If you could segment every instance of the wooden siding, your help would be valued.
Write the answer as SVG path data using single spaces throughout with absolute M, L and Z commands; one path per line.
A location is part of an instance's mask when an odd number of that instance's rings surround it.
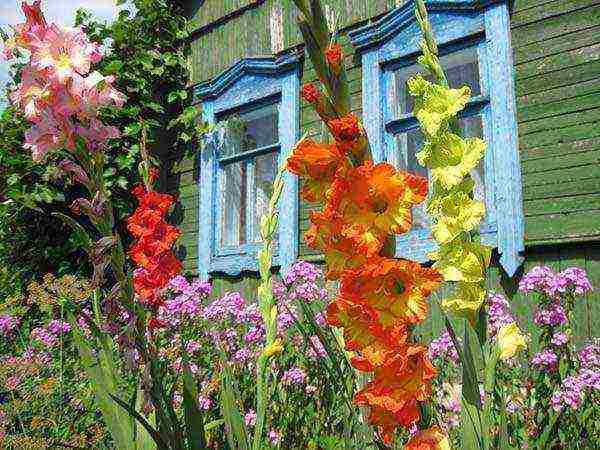
M 511 16 L 512 42 L 514 53 L 521 161 L 523 178 L 526 242 L 528 246 L 569 242 L 599 240 L 600 233 L 600 0 L 514 0 Z M 261 2 L 246 0 L 206 0 L 195 16 L 196 24 L 209 31 L 195 40 L 191 62 L 194 83 L 214 77 L 243 57 L 271 55 L 271 14 L 281 14 L 283 48 L 288 48 L 300 42 L 292 0 L 265 0 Z M 179 158 L 171 158 L 172 176 L 169 182 L 170 189 L 179 191 L 180 199 L 177 217 L 184 233 L 180 251 L 189 271 L 197 269 L 198 216 L 198 168 L 196 162 Z M 365 22 L 404 2 L 400 0 L 323 0 L 330 11 L 341 11 L 342 27 Z M 346 52 L 354 113 L 361 115 L 361 73 L 360 58 L 355 58 L 349 41 L 343 36 L 341 42 Z M 313 206 L 301 201 L 299 214 L 300 232 L 300 258 L 316 260 L 321 258 L 303 244 Z M 315 114 L 306 105 L 302 105 L 301 119 L 302 131 L 320 139 L 323 128 Z M 314 72 L 307 60 L 304 69 L 303 83 L 315 79 Z M 534 250 L 528 249 L 526 257 L 543 261 L 545 253 L 531 255 Z M 242 14 L 232 14 L 252 3 L 257 3 L 258 7 L 245 9 Z M 229 13 L 231 18 L 221 23 L 217 22 Z
M 520 149 L 523 178 L 526 241 L 528 245 L 591 240 L 600 238 L 600 0 L 515 0 L 511 22 L 515 67 Z

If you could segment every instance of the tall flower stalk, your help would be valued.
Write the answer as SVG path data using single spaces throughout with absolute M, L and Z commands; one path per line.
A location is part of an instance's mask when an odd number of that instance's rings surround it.
M 428 421 L 420 411 L 431 395 L 431 382 L 437 372 L 427 357 L 426 347 L 418 344 L 411 330 L 428 316 L 428 296 L 439 286 L 442 279 L 437 270 L 423 267 L 413 261 L 393 259 L 395 248 L 393 235 L 408 232 L 412 224 L 412 208 L 425 200 L 427 193 L 427 179 L 399 171 L 389 164 L 373 162 L 367 135 L 358 118 L 349 111 L 350 99 L 342 49 L 332 38 L 319 1 L 295 0 L 301 13 L 299 25 L 304 37 L 308 52 L 324 92 L 314 84 L 305 85 L 301 95 L 316 111 L 333 137 L 333 143 L 318 143 L 306 138 L 297 144 L 288 162 L 288 170 L 300 177 L 304 184 L 302 195 L 306 200 L 320 204 L 323 209 L 311 215 L 312 226 L 307 236 L 308 245 L 324 253 L 327 267 L 327 277 L 340 283 L 339 294 L 327 309 L 327 319 L 330 325 L 342 328 L 346 350 L 350 352 L 353 366 L 359 371 L 369 375 L 370 381 L 355 395 L 355 404 L 368 408 L 368 421 L 379 430 L 384 443 L 393 443 L 395 430 L 400 427 L 409 428 L 421 420 Z M 419 440 L 443 443 L 446 438 L 434 428 L 425 431 L 412 441 L 416 449 Z

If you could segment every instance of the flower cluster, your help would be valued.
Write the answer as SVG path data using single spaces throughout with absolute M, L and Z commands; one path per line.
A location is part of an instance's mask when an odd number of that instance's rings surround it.
M 551 401 L 552 407 L 557 411 L 561 411 L 566 407 L 575 410 L 579 409 L 586 397 L 586 393 L 591 392 L 599 393 L 600 389 L 600 346 L 597 341 L 586 345 L 578 352 L 578 359 L 580 363 L 579 371 L 574 375 L 567 377 L 562 383 L 559 389 L 552 394 Z
M 444 331 L 439 337 L 431 341 L 428 348 L 428 354 L 430 359 L 433 360 L 440 358 L 446 360 L 448 360 L 454 363 L 458 363 L 459 357 L 458 352 L 450 335 L 448 331 Z
M 397 426 L 409 427 L 420 419 L 419 404 L 430 397 L 432 380 L 437 372 L 427 357 L 427 348 L 410 343 L 410 329 L 424 320 L 428 312 L 428 298 L 442 280 L 437 270 L 423 267 L 413 261 L 393 259 L 390 247 L 393 235 L 407 232 L 412 226 L 412 209 L 427 197 L 427 179 L 399 171 L 387 163 L 376 164 L 369 160 L 367 136 L 358 118 L 354 114 L 341 115 L 329 114 L 326 101 L 314 85 L 308 85 L 303 90 L 302 98 L 311 103 L 334 137 L 334 143 L 324 144 L 306 138 L 298 143 L 287 163 L 287 169 L 303 180 L 302 197 L 308 201 L 320 203 L 324 207 L 311 215 L 312 226 L 307 234 L 308 245 L 324 253 L 328 279 L 340 281 L 339 293 L 335 301 L 329 305 L 326 316 L 329 324 L 342 328 L 347 350 L 354 352 L 352 363 L 359 370 L 373 374 L 372 380 L 354 397 L 357 404 L 370 407 L 369 421 L 380 429 L 386 442 L 391 442 Z M 338 77 L 343 72 L 341 47 L 330 44 L 324 57 L 333 77 Z
M 130 256 L 138 267 L 134 273 L 134 283 L 135 291 L 141 303 L 154 307 L 160 306 L 162 302 L 162 292 L 173 278 L 181 273 L 182 265 L 171 250 L 172 246 L 181 234 L 177 228 L 168 224 L 164 218 L 175 200 L 168 194 L 158 193 L 142 186 L 138 186 L 132 191 L 140 204 L 132 216 L 127 219 L 127 227 L 129 231 L 137 240 L 130 250 Z
M 16 332 L 19 326 L 20 322 L 19 318 L 8 314 L 4 314 L 0 316 L 0 334 L 6 339 L 11 338 Z
M 453 89 L 429 81 L 419 74 L 408 81 L 409 92 L 416 97 L 414 113 L 426 138 L 423 148 L 416 156 L 420 164 L 428 168 L 433 182 L 432 193 L 426 209 L 432 220 L 432 233 L 440 248 L 430 255 L 445 281 L 457 282 L 455 293 L 442 301 L 442 307 L 473 322 L 485 299 L 485 273 L 490 260 L 491 249 L 479 243 L 472 235 L 472 231 L 477 229 L 485 214 L 485 204 L 473 197 L 474 184 L 469 175 L 484 156 L 485 144 L 480 138 L 465 139 L 453 132 L 453 125 L 459 112 L 464 109 L 470 98 L 470 88 Z M 429 48 L 423 44 L 424 60 L 431 56 Z
M 119 131 L 114 127 L 104 125 L 98 118 L 98 108 L 111 105 L 122 106 L 126 97 L 113 88 L 114 76 L 106 77 L 95 71 L 90 73 L 92 64 L 99 62 L 102 57 L 99 45 L 90 41 L 81 29 L 72 29 L 47 23 L 40 9 L 40 0 L 36 0 L 31 6 L 23 1 L 22 7 L 27 22 L 15 26 L 15 35 L 7 41 L 3 53 L 7 59 L 26 53 L 30 59 L 21 72 L 21 82 L 10 95 L 10 99 L 34 125 L 25 135 L 25 148 L 31 149 L 34 160 L 40 161 L 49 153 L 62 148 L 75 152 L 77 136 L 85 141 L 88 149 L 93 151 L 100 148 L 107 139 L 119 137 Z M 79 172 L 75 164 L 70 164 L 72 168 Z
M 522 279 L 519 284 L 519 290 L 524 293 L 530 293 L 534 292 L 554 298 L 556 298 L 568 293 L 572 293 L 576 295 L 584 295 L 594 290 L 585 272 L 582 268 L 572 267 L 568 268 L 560 272 L 556 273 L 550 268 L 546 266 L 536 266 L 527 273 Z

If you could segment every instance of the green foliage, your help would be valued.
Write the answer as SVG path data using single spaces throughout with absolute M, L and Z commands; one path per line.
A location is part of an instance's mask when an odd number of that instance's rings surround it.
M 167 171 L 170 159 L 179 158 L 191 151 L 198 136 L 197 109 L 191 105 L 191 96 L 187 88 L 189 77 L 187 60 L 189 53 L 187 22 L 183 8 L 176 2 L 161 0 L 132 0 L 133 12 L 122 10 L 114 22 L 107 24 L 96 21 L 85 11 L 78 11 L 76 23 L 84 28 L 91 39 L 109 46 L 109 50 L 98 68 L 103 74 L 116 76 L 115 87 L 129 97 L 123 108 L 113 108 L 106 111 L 103 117 L 104 122 L 118 127 L 123 133 L 122 138 L 114 142 L 108 150 L 107 171 L 106 175 L 108 186 L 117 196 L 116 201 L 121 210 L 116 216 L 121 219 L 128 210 L 126 201 L 128 189 L 137 181 L 137 168 L 140 161 L 140 142 L 145 133 L 146 144 L 151 155 L 155 157 L 155 164 L 162 160 Z

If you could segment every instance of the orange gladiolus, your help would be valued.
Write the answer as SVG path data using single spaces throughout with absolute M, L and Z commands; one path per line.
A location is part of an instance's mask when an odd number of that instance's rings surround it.
M 331 187 L 327 205 L 328 212 L 335 211 L 340 217 L 343 224 L 341 228 L 342 234 L 355 242 L 361 252 L 371 253 L 381 247 L 389 235 L 404 233 L 410 229 L 412 222 L 411 208 L 425 199 L 427 190 L 427 179 L 396 171 L 393 166 L 383 163 L 375 165 L 370 161 L 361 166 L 349 169 L 344 177 L 336 177 Z
M 392 416 L 398 425 L 408 427 L 420 419 L 419 403 L 427 400 L 431 394 L 431 382 L 437 373 L 435 368 L 429 361 L 426 355 L 426 348 L 419 346 L 409 346 L 400 352 L 385 365 L 375 370 L 375 378 L 362 389 L 355 397 L 355 402 L 360 406 L 368 406 L 372 408 L 370 419 L 371 424 L 380 428 L 384 435 L 389 435 L 389 420 Z M 382 424 L 377 420 L 383 419 Z
M 328 125 L 336 141 L 341 142 L 353 142 L 360 138 L 362 134 L 362 128 L 359 119 L 353 114 L 351 113 L 338 119 L 333 119 L 328 122 Z
M 433 427 L 422 431 L 421 431 L 415 436 L 404 446 L 404 450 L 450 450 L 450 448 L 447 436 L 443 433 L 439 427 Z
M 327 63 L 331 68 L 334 73 L 339 74 L 341 67 L 343 57 L 343 53 L 341 45 L 337 44 L 331 44 L 325 52 L 325 58 Z
M 325 198 L 325 194 L 332 182 L 334 175 L 338 169 L 346 164 L 346 160 L 344 155 L 336 145 L 320 144 L 315 143 L 312 139 L 304 139 L 297 144 L 287 162 L 287 167 L 289 171 L 303 178 L 305 185 L 302 190 L 302 196 L 308 201 L 312 202 L 323 201 Z
M 315 104 L 321 99 L 322 95 L 321 91 L 316 87 L 314 83 L 308 83 L 303 86 L 301 91 L 301 95 L 302 99 L 311 104 Z
M 339 299 L 345 299 L 355 302 L 362 302 L 368 304 L 378 312 L 380 322 L 384 327 L 393 325 L 398 323 L 398 321 L 410 324 L 416 324 L 422 322 L 427 315 L 428 308 L 427 299 L 443 280 L 437 269 L 423 267 L 418 263 L 406 260 L 399 260 L 388 258 L 378 258 L 360 269 L 353 271 L 347 271 L 341 279 Z

